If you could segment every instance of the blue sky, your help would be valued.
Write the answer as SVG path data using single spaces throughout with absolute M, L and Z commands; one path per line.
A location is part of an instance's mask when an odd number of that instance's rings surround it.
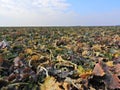
M 100 12 L 104 12 L 113 10 L 117 9 L 115 10 L 120 9 L 120 0 L 70 0 L 68 1 L 72 4 L 71 8 L 75 10 L 76 12 L 83 13 L 88 13 L 92 12 L 90 13 L 94 12 L 95 13 Z
M 0 26 L 72 26 L 80 25 L 89 26 L 93 26 L 98 25 L 96 26 L 103 25 L 120 25 L 120 0 L 0 0 Z

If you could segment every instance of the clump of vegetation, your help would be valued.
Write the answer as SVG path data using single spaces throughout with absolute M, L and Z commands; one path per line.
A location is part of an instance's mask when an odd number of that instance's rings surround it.
M 47 27 L 42 28 L 38 27 L 34 28 L 30 27 L 26 28 L 14 28 L 0 28 L 0 90 L 56 90 L 100 90 L 98 89 L 107 90 L 113 90 L 120 89 L 120 27 L 59 27 Z

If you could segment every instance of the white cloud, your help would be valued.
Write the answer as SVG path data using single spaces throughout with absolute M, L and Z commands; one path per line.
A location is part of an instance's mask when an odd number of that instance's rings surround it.
M 34 0 L 33 3 L 33 5 L 35 5 L 42 8 L 56 9 L 59 10 L 64 10 L 68 8 L 69 5 L 70 7 L 70 4 L 66 3 L 66 0 Z
M 23 9 L 36 8 L 40 10 L 43 9 L 43 10 L 46 9 L 50 9 L 55 10 L 53 9 L 61 10 L 65 10 L 71 5 L 65 1 L 67 0 L 23 0 L 25 1 L 17 0 L 0 0 L 0 7 L 1 7 L 5 9 L 5 8 L 13 10 L 12 9 L 20 8 L 18 9 Z
M 94 13 L 90 14 L 90 13 L 86 15 L 87 14 L 79 14 L 71 10 L 70 9 L 72 5 L 66 0 L 0 0 L 0 26 L 20 26 L 18 25 L 27 26 L 32 26 L 30 25 L 36 26 L 36 25 L 40 26 L 53 25 L 53 26 L 58 25 L 108 25 L 119 24 L 120 19 L 118 17 L 120 16 L 120 12 L 117 12 L 120 10 L 113 11 Z
M 46 25 L 69 25 L 76 22 L 76 20 L 74 19 L 76 16 L 76 14 L 72 11 L 68 11 L 68 10 L 70 6 L 70 4 L 65 0 L 0 0 L 0 25 L 7 25 L 11 26 L 10 25 L 14 26 L 19 25 L 37 25 L 41 26 Z

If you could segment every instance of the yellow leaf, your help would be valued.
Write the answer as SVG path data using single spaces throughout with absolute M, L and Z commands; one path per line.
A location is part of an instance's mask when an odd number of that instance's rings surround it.
M 60 89 L 59 85 L 60 85 L 57 81 L 56 83 L 56 79 L 53 77 L 48 76 L 47 78 L 46 76 L 45 82 L 40 86 L 40 90 L 63 90 L 61 89 Z
M 66 45 L 65 47 L 70 50 L 74 47 L 71 45 Z
M 33 54 L 32 49 L 29 49 L 29 48 L 25 50 L 26 54 L 32 54 L 32 52 Z
M 111 67 L 112 65 L 113 67 L 113 61 L 108 61 L 106 64 Z
M 79 76 L 84 79 L 91 75 L 92 74 L 92 70 L 88 70 L 90 71 L 86 71 Z
M 85 71 L 83 67 L 79 65 L 77 71 L 79 74 L 85 73 L 83 72 Z
M 32 55 L 31 60 L 39 60 L 39 56 L 37 55 Z
M 115 53 L 113 56 L 116 58 L 118 58 L 120 55 L 119 53 Z
M 64 82 L 62 86 L 63 86 L 64 90 L 69 90 L 70 89 L 69 86 L 70 86 L 69 83 L 65 82 Z
M 100 52 L 95 52 L 95 55 L 98 56 L 100 55 Z
M 88 53 L 88 51 L 86 50 L 82 52 L 82 56 L 86 56 Z
M 92 49 L 96 51 L 101 51 L 101 45 L 95 44 L 97 45 L 93 45 Z
M 92 70 L 88 69 L 90 70 L 85 70 L 82 66 L 78 66 L 78 67 L 77 71 L 79 75 L 81 78 L 85 78 L 92 74 Z
M 59 55 L 58 54 L 57 59 L 59 62 L 64 61 L 62 57 Z
M 37 46 L 35 45 L 32 46 L 34 47 L 32 48 L 37 49 Z

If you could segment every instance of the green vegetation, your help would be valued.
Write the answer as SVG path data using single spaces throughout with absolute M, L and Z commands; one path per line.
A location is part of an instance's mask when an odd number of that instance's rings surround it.
M 120 32 L 120 27 L 118 26 L 100 27 L 5 27 L 0 27 L 0 90 L 11 90 L 9 89 L 16 90 L 97 90 L 101 89 L 104 90 L 108 90 L 120 89 Z

